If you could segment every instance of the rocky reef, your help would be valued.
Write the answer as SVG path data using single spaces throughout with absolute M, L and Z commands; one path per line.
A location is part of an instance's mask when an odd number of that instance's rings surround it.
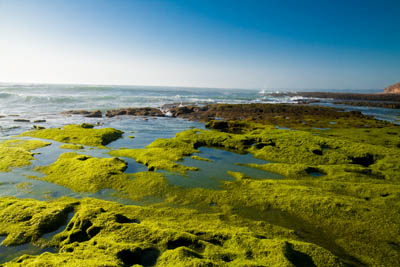
M 99 110 L 92 111 L 82 110 L 71 110 L 67 111 L 61 112 L 61 114 L 68 115 L 83 115 L 85 117 L 97 118 L 101 118 L 102 116 L 102 112 Z
M 68 125 L 62 128 L 42 129 L 29 131 L 22 134 L 19 136 L 27 136 L 39 138 L 52 140 L 65 143 L 79 144 L 83 145 L 94 146 L 102 146 L 106 145 L 122 136 L 123 132 L 112 128 L 93 129 L 93 125 L 84 123 L 80 125 Z
M 143 108 L 125 108 L 112 110 L 108 110 L 105 115 L 108 117 L 113 117 L 123 115 L 143 116 L 153 116 L 160 117 L 164 116 L 164 114 L 161 110 L 156 108 L 145 107 Z
M 56 161 L 47 166 L 35 167 L 44 176 L 30 177 L 67 187 L 76 192 L 97 192 L 104 189 L 112 189 L 123 198 L 141 202 L 143 206 L 127 205 L 91 198 L 76 199 L 62 198 L 45 201 L 0 197 L 0 235 L 7 236 L 2 245 L 15 245 L 30 242 L 39 246 L 57 248 L 59 252 L 46 252 L 39 255 L 24 255 L 4 264 L 4 266 L 174 266 L 400 266 L 400 126 L 357 113 L 302 105 L 279 105 L 275 106 L 253 104 L 249 105 L 211 105 L 203 107 L 176 107 L 175 116 L 180 117 L 193 113 L 193 119 L 204 120 L 208 129 L 191 129 L 180 132 L 174 138 L 160 138 L 143 148 L 109 149 L 109 157 L 97 157 L 71 152 L 61 154 Z M 242 154 L 249 153 L 259 159 L 269 161 L 264 164 L 244 164 L 249 167 L 280 174 L 283 179 L 256 179 L 243 173 L 227 170 L 234 180 L 221 182 L 221 189 L 210 189 L 172 185 L 167 178 L 168 172 L 183 175 L 198 169 L 182 163 L 185 158 L 213 162 L 199 153 L 201 147 L 217 148 Z M 106 145 L 99 134 L 112 132 L 115 137 L 123 133 L 114 129 L 94 129 L 87 126 L 72 125 L 59 129 L 46 129 L 27 132 L 21 135 L 95 147 Z M 128 157 L 148 167 L 148 171 L 127 174 Z M 61 227 L 50 239 L 42 237 Z M 40 146 L 31 144 L 24 147 L 28 151 Z M 90 141 L 83 140 L 83 136 L 90 136 Z
M 291 266 L 301 263 L 309 263 L 315 266 L 344 266 L 343 262 L 327 250 L 313 244 L 296 240 L 293 232 L 276 226 L 254 222 L 229 216 L 222 219 L 218 214 L 203 214 L 193 210 L 183 209 L 161 208 L 156 209 L 134 206 L 123 206 L 115 203 L 92 199 L 60 199 L 49 203 L 32 200 L 20 200 L 9 198 L 1 198 L 0 205 L 8 207 L 0 213 L 1 220 L 6 216 L 13 218 L 8 223 L 19 227 L 8 231 L 8 243 L 13 245 L 12 233 L 23 233 L 27 240 L 31 240 L 49 246 L 59 247 L 59 253 L 44 253 L 38 256 L 23 256 L 3 265 L 6 266 L 154 266 L 228 266 Z M 46 243 L 39 239 L 44 229 L 56 228 L 65 221 L 66 212 L 74 212 L 74 216 L 67 224 L 64 230 Z M 28 221 L 46 222 L 47 227 L 30 227 Z

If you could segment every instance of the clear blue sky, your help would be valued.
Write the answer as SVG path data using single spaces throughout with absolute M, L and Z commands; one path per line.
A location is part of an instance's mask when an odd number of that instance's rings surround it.
M 215 0 L 135 1 L 67 0 L 63 1 L 51 0 L 0 0 L 0 82 L 13 82 L 76 83 L 152 85 L 238 88 L 283 88 L 360 89 L 381 88 L 400 80 L 400 0 L 273 0 L 255 1 Z

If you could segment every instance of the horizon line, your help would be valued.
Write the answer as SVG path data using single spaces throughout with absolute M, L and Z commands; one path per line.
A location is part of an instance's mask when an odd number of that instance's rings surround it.
M 286 88 L 272 87 L 247 88 L 227 87 L 211 87 L 193 86 L 171 85 L 157 85 L 123 84 L 117 84 L 99 83 L 101 84 L 93 83 L 69 83 L 63 82 L 59 83 L 45 82 L 8 82 L 0 81 L 0 85 L 60 85 L 79 86 L 77 85 L 84 86 L 98 86 L 105 87 L 109 86 L 128 87 L 142 87 L 179 88 L 209 89 L 232 90 L 293 90 L 337 90 L 345 90 L 358 91 L 363 90 L 367 91 L 376 90 L 384 90 L 384 88 L 357 88 L 359 89 L 353 88 Z

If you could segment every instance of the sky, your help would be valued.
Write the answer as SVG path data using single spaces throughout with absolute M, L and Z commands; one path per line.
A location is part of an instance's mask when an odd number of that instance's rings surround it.
M 0 0 L 0 82 L 137 85 L 182 86 L 231 88 L 274 89 L 380 89 L 400 80 L 400 0 L 395 0 L 229 0 L 173 0 L 167 1 L 139 0 L 135 1 L 103 0 Z

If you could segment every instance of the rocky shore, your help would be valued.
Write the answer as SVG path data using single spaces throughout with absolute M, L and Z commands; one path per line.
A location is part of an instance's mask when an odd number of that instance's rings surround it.
M 55 161 L 31 168 L 36 172 L 27 178 L 63 186 L 74 192 L 94 193 L 104 190 L 111 190 L 122 197 L 134 201 L 141 201 L 143 206 L 125 205 L 93 198 L 77 198 L 66 197 L 42 201 L 9 197 L 0 197 L 0 236 L 5 236 L 2 246 L 13 246 L 30 243 L 55 250 L 37 255 L 23 255 L 5 263 L 4 266 L 284 266 L 398 266 L 400 262 L 399 216 L 400 190 L 400 127 L 359 113 L 324 107 L 304 105 L 241 104 L 235 105 L 220 104 L 199 106 L 169 106 L 169 110 L 142 108 L 121 109 L 109 112 L 109 116 L 168 116 L 206 122 L 206 129 L 187 129 L 170 138 L 158 138 L 143 148 L 116 148 L 111 144 L 129 134 L 113 128 L 98 128 L 91 124 L 69 125 L 60 128 L 38 129 L 25 132 L 12 139 L 0 142 L 1 155 L 9 155 L 0 159 L 0 172 L 10 172 L 15 168 L 28 167 L 35 158 L 35 149 L 42 149 L 48 146 L 54 150 L 61 145 L 62 152 Z M 218 189 L 170 185 L 167 175 L 171 173 L 185 176 L 191 172 L 198 172 L 199 168 L 182 163 L 187 159 L 213 164 L 212 158 L 198 156 L 202 147 L 221 149 L 239 154 L 250 154 L 266 163 L 241 165 L 281 175 L 279 179 L 257 179 L 240 172 L 226 171 L 235 179 L 221 182 Z M 128 158 L 145 167 L 146 171 L 128 173 Z M 102 152 L 90 155 L 80 150 L 85 147 L 92 151 L 100 148 Z

